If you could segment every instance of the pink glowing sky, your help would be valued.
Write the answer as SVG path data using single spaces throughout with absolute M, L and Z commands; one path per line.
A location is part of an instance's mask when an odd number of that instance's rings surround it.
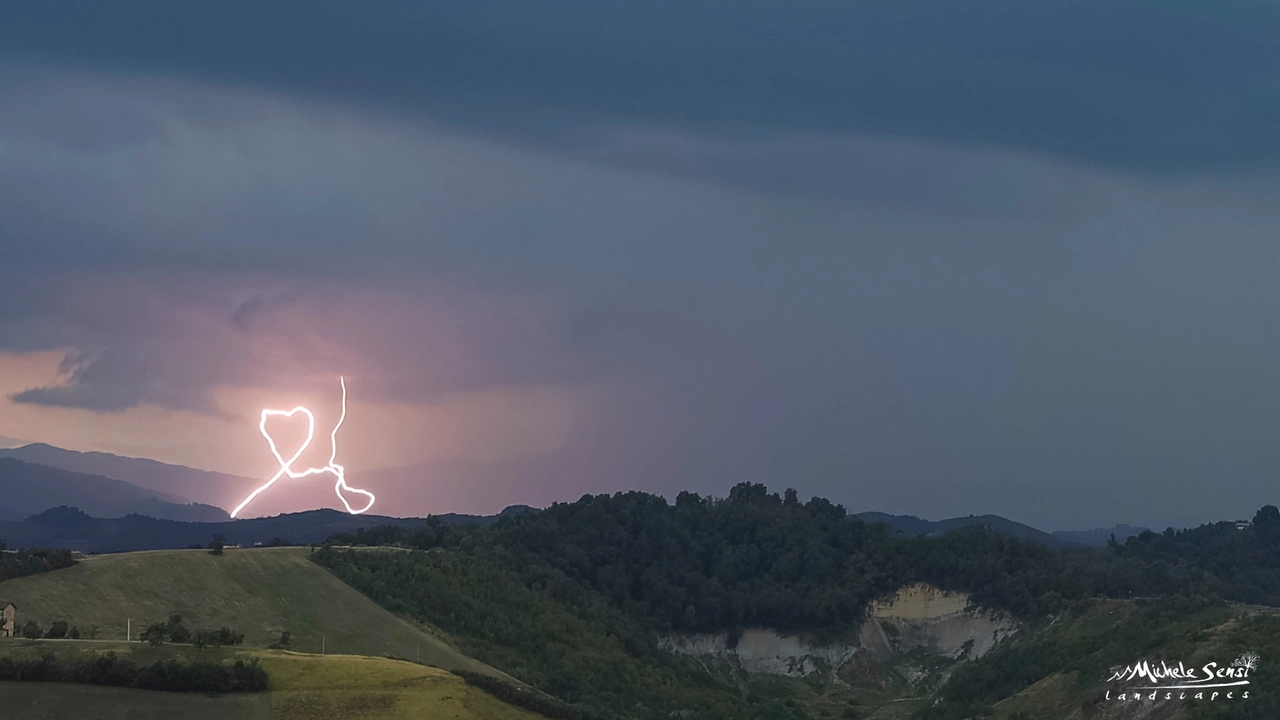
M 70 325 L 99 329 L 104 345 L 124 331 L 139 345 L 117 356 L 109 349 L 95 354 L 91 363 L 75 365 L 76 348 L 0 353 L 0 436 L 85 451 L 96 450 L 252 477 L 269 477 L 277 467 L 257 429 L 259 410 L 304 405 L 314 410 L 321 431 L 336 421 L 339 407 L 338 373 L 345 373 L 350 390 L 348 419 L 341 433 L 341 459 L 352 479 L 368 471 L 405 467 L 423 468 L 418 494 L 389 492 L 378 511 L 399 515 L 435 512 L 495 512 L 510 503 L 536 503 L 583 491 L 579 485 L 557 487 L 545 478 L 502 486 L 502 494 L 470 494 L 460 490 L 458 474 L 488 467 L 492 474 L 581 451 L 583 445 L 644 447 L 645 437 L 608 420 L 619 413 L 643 414 L 642 402 L 616 381 L 555 381 L 556 367 L 564 363 L 545 342 L 547 317 L 555 310 L 529 296 L 520 301 L 452 292 L 397 291 L 384 284 L 374 290 L 346 284 L 315 288 L 287 282 L 255 287 L 261 280 L 204 282 L 188 277 L 181 287 L 78 275 L 62 279 L 61 320 Z M 273 418 L 270 429 L 284 447 L 294 448 L 303 436 L 301 422 Z M 113 383 L 128 378 L 143 395 L 135 405 L 114 407 Z M 326 430 L 298 463 L 324 465 L 328 452 Z M 114 371 L 112 381 L 97 381 L 98 373 Z M 46 394 L 30 402 L 33 387 Z M 293 492 L 285 481 L 278 492 Z

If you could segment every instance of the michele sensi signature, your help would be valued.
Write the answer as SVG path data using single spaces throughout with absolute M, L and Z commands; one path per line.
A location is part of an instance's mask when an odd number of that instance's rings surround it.
M 1228 665 L 1210 662 L 1198 667 L 1187 667 L 1182 661 L 1173 666 L 1164 661 L 1143 661 L 1112 669 L 1108 682 L 1120 686 L 1107 689 L 1105 699 L 1118 701 L 1131 700 L 1232 700 L 1249 698 L 1250 673 L 1257 669 L 1260 658 L 1256 653 L 1246 652 Z

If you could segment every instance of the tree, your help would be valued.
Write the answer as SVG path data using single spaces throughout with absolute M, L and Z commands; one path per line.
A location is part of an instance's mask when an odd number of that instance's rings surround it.
M 217 644 L 225 646 L 241 644 L 244 638 L 243 633 L 237 633 L 228 627 L 224 626 L 217 631 Z
M 178 643 L 188 643 L 191 639 L 191 633 L 182 623 L 182 617 L 178 614 L 173 614 L 169 618 L 165 626 L 165 632 L 171 642 Z
M 69 628 L 67 622 L 59 620 L 52 623 L 50 627 L 44 635 L 45 638 L 52 639 L 62 639 L 67 636 Z
M 1280 509 L 1273 505 L 1265 505 L 1257 511 L 1253 520 L 1253 525 L 1260 527 L 1280 522 Z
M 71 639 L 81 639 L 81 630 L 76 626 L 72 626 L 67 633 L 67 637 Z
M 161 623 L 154 623 L 146 628 L 139 638 L 153 646 L 160 646 L 166 640 L 166 625 Z
M 217 645 L 217 634 L 208 630 L 197 630 L 193 635 L 192 642 L 197 649 L 201 650 L 208 645 Z
M 223 533 L 218 533 L 213 536 L 213 539 L 209 545 L 212 555 L 219 556 L 223 555 L 223 551 L 225 546 L 224 537 Z
M 42 628 L 35 620 L 30 620 L 22 627 L 22 634 L 24 638 L 33 639 L 38 639 L 42 637 Z
M 799 506 L 798 495 L 797 491 L 793 488 L 789 488 L 784 491 L 784 498 L 783 503 L 785 507 L 793 508 Z

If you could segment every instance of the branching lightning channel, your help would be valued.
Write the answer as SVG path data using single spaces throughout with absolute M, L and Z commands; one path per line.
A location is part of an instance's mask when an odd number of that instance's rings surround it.
M 280 468 L 271 479 L 254 491 L 229 514 L 233 519 L 251 501 L 285 475 L 297 479 L 317 474 L 330 473 L 336 477 L 335 492 L 350 514 L 360 514 L 369 510 L 375 502 L 375 495 L 365 490 L 353 488 L 346 484 L 344 467 L 336 463 L 337 447 L 335 438 L 346 416 L 346 398 L 347 392 L 344 378 L 340 376 L 342 395 L 341 415 L 331 434 L 331 454 L 328 462 L 324 467 L 295 471 L 292 466 L 309 446 L 314 436 L 315 418 L 309 409 L 299 406 L 287 411 L 271 409 L 262 409 L 259 430 L 267 441 L 272 454 L 280 464 Z M 268 417 L 291 417 L 300 412 L 307 418 L 308 424 L 306 439 L 292 457 L 286 460 L 281 455 L 273 438 L 267 428 Z M 343 490 L 368 497 L 368 503 L 361 509 L 353 509 L 343 494 Z

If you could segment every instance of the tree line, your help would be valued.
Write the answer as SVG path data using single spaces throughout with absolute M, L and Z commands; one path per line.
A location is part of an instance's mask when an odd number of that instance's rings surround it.
M 223 626 L 217 629 L 201 629 L 191 630 L 186 627 L 180 614 L 171 614 L 166 623 L 154 623 L 146 627 L 140 636 L 141 640 L 153 646 L 159 646 L 166 642 L 195 645 L 199 649 L 206 647 L 217 647 L 243 644 L 244 634 Z

